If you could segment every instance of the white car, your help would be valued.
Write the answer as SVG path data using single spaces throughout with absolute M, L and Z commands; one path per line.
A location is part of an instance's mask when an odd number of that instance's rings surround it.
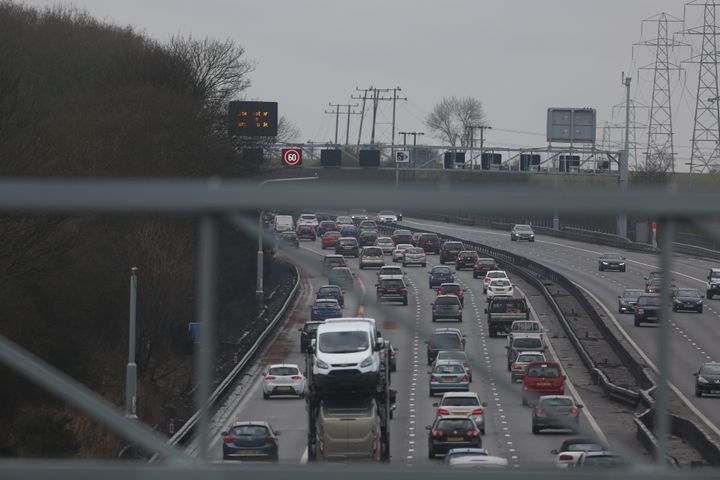
M 296 364 L 274 364 L 269 367 L 267 371 L 263 373 L 264 378 L 262 383 L 263 393 L 263 398 L 267 399 L 275 395 L 295 395 L 300 398 L 304 398 L 306 385 L 306 380 L 299 368 Z
M 385 278 L 400 278 L 404 280 L 406 276 L 405 272 L 403 272 L 402 268 L 398 266 L 394 266 L 390 265 L 391 266 L 382 266 L 377 274 L 378 281 Z
M 487 272 L 484 278 L 483 283 L 483 293 L 487 293 L 487 288 L 490 283 L 493 279 L 502 278 L 508 279 L 507 273 L 502 270 L 492 270 Z
M 422 248 L 418 247 L 412 247 L 405 250 L 402 259 L 402 263 L 404 267 L 411 264 L 419 265 L 426 268 L 426 253 Z
M 376 246 L 371 246 L 369 247 L 363 247 L 360 252 L 359 257 L 359 268 L 363 269 L 367 267 L 377 267 L 381 268 L 385 265 L 384 254 L 381 248 Z
M 351 226 L 354 225 L 352 218 L 348 216 L 338 216 L 335 221 L 337 226 L 339 227 L 343 225 L 347 225 Z
M 406 250 L 410 248 L 413 248 L 413 245 L 409 244 L 398 244 L 392 254 L 392 258 L 394 262 L 398 262 L 402 261 L 402 259 Z
M 387 210 L 383 210 L 378 213 L 377 218 L 377 223 L 397 223 L 398 219 L 396 214 L 392 211 Z
M 583 452 L 605 451 L 606 447 L 596 440 L 589 438 L 572 438 L 564 441 L 559 449 L 550 450 L 552 454 L 556 455 L 555 464 L 557 468 L 565 469 L 574 467 Z
M 393 240 L 389 237 L 380 237 L 375 241 L 375 246 L 380 247 L 383 251 L 383 253 L 387 255 L 391 255 L 395 249 L 395 244 Z
M 310 225 L 316 228 L 320 225 L 317 218 L 315 214 L 301 214 L 297 222 L 297 225 Z
M 513 286 L 509 279 L 505 278 L 495 278 L 490 281 L 486 288 L 486 292 L 487 296 L 486 298 L 488 302 L 496 295 L 513 296 L 514 290 Z
M 436 416 L 444 415 L 465 416 L 472 417 L 482 434 L 485 435 L 485 424 L 484 413 L 487 406 L 487 402 L 481 402 L 477 393 L 473 392 L 446 392 L 439 402 L 432 404 L 436 409 Z

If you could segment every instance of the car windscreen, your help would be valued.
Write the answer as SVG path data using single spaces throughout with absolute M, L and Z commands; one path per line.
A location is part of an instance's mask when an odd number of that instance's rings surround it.
M 321 287 L 318 292 L 319 295 L 335 295 L 339 293 L 341 288 L 337 287 Z
M 402 275 L 402 269 L 399 267 L 385 267 L 380 270 L 380 274 L 383 275 Z
M 459 303 L 457 297 L 452 296 L 454 297 L 439 297 L 435 300 L 436 305 L 458 305 Z
M 433 373 L 442 374 L 454 374 L 465 373 L 465 370 L 463 366 L 458 364 L 444 364 L 436 366 Z
M 638 298 L 638 306 L 660 306 L 660 297 L 654 297 L 642 296 Z
M 345 245 L 352 246 L 353 246 L 357 244 L 357 242 L 353 239 L 342 239 L 337 242 L 342 246 L 347 246 Z
M 713 375 L 720 375 L 720 364 L 714 364 L 710 365 L 705 365 L 701 368 L 700 373 L 700 374 Z
M 268 372 L 269 375 L 286 376 L 297 375 L 300 373 L 296 367 L 282 366 L 284 367 L 278 367 L 270 368 Z
M 431 344 L 436 348 L 444 349 L 447 348 L 451 348 L 455 349 L 458 348 L 460 342 L 458 337 L 455 335 L 446 334 L 448 335 L 434 335 Z
M 378 244 L 389 245 L 394 244 L 394 243 L 391 238 L 378 238 L 377 241 Z
M 346 268 L 342 267 L 337 267 L 332 270 L 331 274 L 332 274 L 333 278 L 337 278 L 344 279 L 352 278 L 352 274 L 350 270 Z
M 541 355 L 521 355 L 517 358 L 516 362 L 523 363 L 527 363 L 540 361 L 544 361 L 546 359 Z
M 451 273 L 450 269 L 447 267 L 435 267 L 437 268 L 433 268 L 432 273 L 435 274 L 439 274 L 446 275 Z
M 382 256 L 383 254 L 382 250 L 378 248 L 365 248 L 363 251 L 363 255 L 368 256 Z
M 461 252 L 460 255 L 466 258 L 477 258 L 478 256 L 477 252 L 473 251 L 464 251 L 466 252 Z
M 636 299 L 645 292 L 641 291 L 643 290 L 625 290 L 623 293 L 623 298 L 628 299 Z
M 449 397 L 444 399 L 441 404 L 443 406 L 477 406 L 480 404 L 477 397 Z
M 597 451 L 604 450 L 604 447 L 602 445 L 594 443 L 569 443 L 563 451 L 571 451 L 575 452 L 584 451 Z
M 520 231 L 527 232 L 532 230 L 530 226 L 526 225 L 516 225 L 515 228 L 516 231 Z
M 511 285 L 509 281 L 504 279 L 495 279 L 497 280 L 493 280 L 490 284 L 490 286 L 495 287 L 508 287 Z
M 487 265 L 491 266 L 495 264 L 495 260 L 491 259 L 479 258 L 476 263 L 480 265 Z
M 317 308 L 321 309 L 330 308 L 335 308 L 338 306 L 338 302 L 335 300 L 330 301 L 326 300 L 319 300 L 315 302 L 314 307 Z
M 682 288 L 677 290 L 677 296 L 682 297 L 692 297 L 699 298 L 700 296 L 699 292 L 695 289 L 684 289 Z
M 491 301 L 489 312 L 494 313 L 523 313 L 525 310 L 525 305 L 521 299 L 506 299 L 498 300 L 500 299 Z
M 370 345 L 367 332 L 359 331 L 343 331 L 339 332 L 328 332 L 322 333 L 319 337 L 318 346 L 320 352 L 327 353 L 352 353 L 367 350 Z
M 615 261 L 622 260 L 623 257 L 621 255 L 617 254 L 606 254 L 601 257 L 603 261 L 604 260 L 610 260 Z
M 304 331 L 307 332 L 311 333 L 316 332 L 319 326 L 319 324 L 306 324 L 304 327 Z
M 529 377 L 542 378 L 555 378 L 560 376 L 560 371 L 559 367 L 553 365 L 549 365 L 544 367 L 540 366 L 532 366 L 528 368 L 527 373 Z
M 463 246 L 463 244 L 459 242 L 449 242 L 445 244 L 444 243 L 444 248 L 448 250 L 462 250 Z
M 515 332 L 536 332 L 540 331 L 540 327 L 538 323 L 534 322 L 516 322 L 512 324 L 511 330 Z
M 710 274 L 710 278 L 715 279 L 720 279 L 720 271 L 712 271 Z
M 461 288 L 457 285 L 452 285 L 450 286 L 442 286 L 440 290 L 441 293 L 446 294 L 455 294 L 460 292 Z
M 514 349 L 535 350 L 542 349 L 542 341 L 537 338 L 515 338 L 512 345 Z
M 412 248 L 408 248 L 406 251 L 406 253 L 411 254 L 420 254 L 424 253 L 424 250 L 422 248 L 418 248 L 414 247 Z
M 421 234 L 418 238 L 418 240 L 423 241 L 439 241 L 438 235 L 434 234 Z
M 547 398 L 541 399 L 538 406 L 547 407 L 554 407 L 573 406 L 573 400 L 569 398 L 555 397 L 557 398 Z
M 506 274 L 502 272 L 488 272 L 485 276 L 491 279 L 500 278 L 506 278 Z
M 233 436 L 265 436 L 269 433 L 267 427 L 260 425 L 243 425 L 233 427 L 229 433 Z
M 437 360 L 457 360 L 465 362 L 467 361 L 467 355 L 462 351 L 456 351 L 453 350 L 449 351 L 442 351 L 438 353 Z
M 452 430 L 468 430 L 474 428 L 472 420 L 468 419 L 442 419 L 437 422 L 436 429 L 445 431 Z
M 402 281 L 398 279 L 386 279 L 381 282 L 381 287 L 386 288 L 401 288 L 404 286 Z

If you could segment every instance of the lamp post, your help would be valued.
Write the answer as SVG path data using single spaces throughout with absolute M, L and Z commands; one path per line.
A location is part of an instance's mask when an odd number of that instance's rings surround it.
M 126 373 L 126 417 L 130 419 L 137 419 L 136 411 L 137 389 L 137 366 L 135 362 L 136 338 L 136 319 L 137 275 L 138 267 L 131 267 L 130 290 L 129 325 L 129 340 L 128 361 Z
M 263 216 L 266 210 L 262 210 L 259 215 L 258 222 L 258 246 L 257 257 L 256 280 L 256 290 L 255 294 L 258 305 L 262 306 L 264 299 L 264 289 L 263 285 L 264 265 L 263 238 Z M 317 180 L 320 178 L 316 175 L 311 177 L 300 177 L 273 179 L 266 180 L 260 183 L 260 185 L 275 182 L 285 182 L 298 181 Z

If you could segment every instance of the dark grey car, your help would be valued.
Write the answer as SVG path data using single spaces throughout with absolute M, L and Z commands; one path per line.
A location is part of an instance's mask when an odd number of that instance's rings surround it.
M 617 270 L 621 272 L 625 272 L 626 268 L 625 257 L 618 254 L 610 253 L 606 253 L 599 257 L 598 262 L 598 271 L 613 270 Z
M 703 364 L 699 370 L 694 374 L 696 378 L 695 387 L 695 396 L 700 397 L 704 394 L 720 394 L 720 363 L 712 362 Z
M 656 294 L 645 294 L 638 297 L 634 310 L 634 326 L 638 327 L 642 323 L 659 323 L 660 303 L 660 295 Z
M 624 289 L 622 295 L 618 296 L 618 313 L 633 313 L 635 304 L 640 295 L 644 294 L 644 290 L 640 289 Z
M 688 310 L 695 311 L 699 313 L 703 313 L 703 296 L 701 296 L 698 290 L 694 288 L 678 288 L 673 296 L 672 309 L 674 313 L 681 310 Z

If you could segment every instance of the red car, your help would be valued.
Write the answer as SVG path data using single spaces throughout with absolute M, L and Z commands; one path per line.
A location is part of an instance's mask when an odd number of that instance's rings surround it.
M 523 379 L 522 396 L 522 405 L 526 405 L 532 400 L 545 395 L 564 395 L 564 383 L 565 377 L 558 362 L 541 362 L 531 362 L 527 365 Z
M 336 246 L 337 242 L 341 235 L 339 231 L 329 231 L 322 235 L 321 240 L 321 248 L 324 249 L 329 248 L 333 248 Z

